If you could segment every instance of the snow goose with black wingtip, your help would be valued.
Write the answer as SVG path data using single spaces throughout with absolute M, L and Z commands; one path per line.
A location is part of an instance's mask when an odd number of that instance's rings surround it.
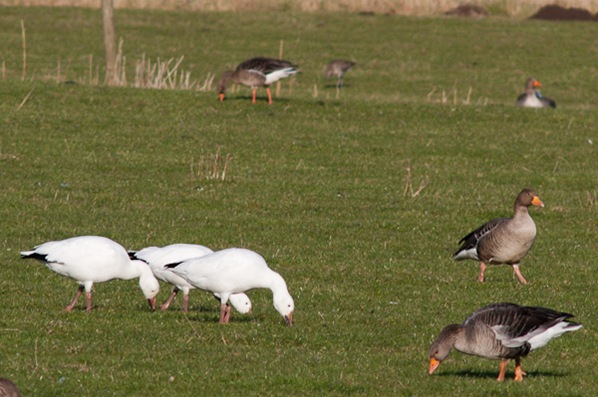
M 86 311 L 91 313 L 92 289 L 93 284 L 118 279 L 129 280 L 139 277 L 139 285 L 151 308 L 155 309 L 156 296 L 159 291 L 159 283 L 146 263 L 138 260 L 131 260 L 126 250 L 121 245 L 110 239 L 98 236 L 78 236 L 59 241 L 51 241 L 37 246 L 31 251 L 20 252 L 22 259 L 32 258 L 42 261 L 52 270 L 61 275 L 77 280 L 80 284 L 74 300 L 64 309 L 71 312 L 84 289 L 86 293 Z
M 174 286 L 174 289 L 166 302 L 160 306 L 161 310 L 167 310 L 173 300 L 179 291 L 183 291 L 183 311 L 187 313 L 188 309 L 189 291 L 196 288 L 184 279 L 173 272 L 171 268 L 166 268 L 165 265 L 203 256 L 214 252 L 209 248 L 201 245 L 191 244 L 182 244 L 178 243 L 162 247 L 147 247 L 138 251 L 129 251 L 130 258 L 141 260 L 147 263 L 154 274 L 157 278 Z M 230 295 L 230 303 L 237 311 L 243 314 L 251 313 L 252 305 L 248 296 L 243 293 L 239 293 Z M 219 300 L 219 296 L 213 295 Z
M 516 102 L 516 106 L 520 107 L 539 108 L 548 108 L 546 107 L 556 108 L 556 104 L 554 100 L 543 96 L 538 89 L 542 86 L 540 82 L 535 79 L 530 77 L 526 82 L 526 91 L 519 96 Z
M 257 57 L 245 61 L 238 65 L 234 71 L 230 70 L 223 73 L 218 85 L 219 100 L 222 102 L 229 84 L 234 83 L 245 85 L 252 89 L 252 103 L 256 103 L 256 98 L 257 88 L 262 86 L 266 88 L 268 99 L 268 104 L 272 104 L 272 97 L 269 85 L 277 81 L 294 75 L 300 72 L 297 66 L 288 61 L 265 57 Z
M 478 309 L 467 318 L 461 325 L 453 324 L 445 327 L 429 349 L 430 362 L 429 367 L 429 374 L 433 373 L 440 364 L 449 354 L 453 347 L 463 353 L 491 359 L 501 359 L 498 381 L 504 380 L 507 363 L 509 359 L 514 359 L 516 364 L 514 381 L 522 381 L 525 374 L 522 370 L 520 358 L 525 356 L 531 351 L 544 346 L 551 340 L 565 333 L 580 329 L 582 325 L 568 321 L 573 315 L 542 307 L 525 307 L 510 303 L 497 303 Z
M 521 283 L 528 284 L 520 272 L 519 265 L 521 261 L 527 254 L 535 241 L 536 233 L 536 226 L 528 211 L 528 207 L 532 205 L 541 207 L 545 207 L 534 190 L 525 188 L 521 191 L 515 200 L 514 209 L 514 216 L 510 218 L 500 218 L 494 219 L 482 225 L 461 239 L 462 245 L 454 255 L 453 260 L 473 259 L 481 262 L 478 282 L 484 282 L 484 273 L 488 264 L 505 264 L 512 265 L 515 273 Z
M 285 280 L 276 272 L 270 269 L 262 256 L 251 250 L 236 248 L 230 248 L 200 257 L 177 263 L 165 265 L 196 288 L 220 294 L 221 304 L 220 323 L 229 323 L 231 309 L 227 307 L 227 302 L 232 294 L 239 293 L 258 288 L 269 288 L 273 294 L 273 304 L 275 308 L 283 317 L 288 326 L 292 326 L 292 316 L 294 309 L 294 301 L 288 291 Z

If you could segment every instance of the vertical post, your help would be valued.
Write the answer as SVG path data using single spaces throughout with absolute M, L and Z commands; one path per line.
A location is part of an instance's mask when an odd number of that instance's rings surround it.
M 283 45 L 284 41 L 282 40 L 280 41 L 279 54 L 279 60 L 282 60 L 283 56 Z M 277 83 L 276 88 L 276 97 L 280 97 L 281 83 L 280 79 Z
M 103 27 L 106 62 L 106 85 L 113 86 L 117 84 L 116 68 L 116 38 L 114 22 L 114 11 L 113 0 L 102 0 Z
M 26 31 L 24 23 L 24 20 L 21 20 L 22 36 L 23 57 L 22 79 L 22 81 L 24 81 L 26 73 L 26 62 L 27 58 L 26 43 Z

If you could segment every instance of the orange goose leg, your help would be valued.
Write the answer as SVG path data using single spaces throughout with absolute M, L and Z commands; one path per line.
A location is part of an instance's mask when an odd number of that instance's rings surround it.
M 256 98 L 257 88 L 253 88 L 255 89 L 252 89 L 252 103 L 255 104 L 256 102 Z
M 267 94 L 268 98 L 268 104 L 272 104 L 272 98 L 271 91 L 269 86 L 267 86 L 266 89 Z
M 497 380 L 498 382 L 502 382 L 504 379 L 507 366 L 508 360 L 505 359 L 501 361 L 500 365 L 500 369 L 499 374 Z
M 517 357 L 516 360 L 515 376 L 514 379 L 515 381 L 519 382 L 523 381 L 523 376 L 527 374 L 522 370 L 521 365 L 521 361 L 519 357 Z
M 527 284 L 527 282 L 526 280 L 521 273 L 518 264 L 514 264 L 513 267 L 513 269 L 520 282 L 523 284 Z
M 484 282 L 484 273 L 487 267 L 487 265 L 483 262 L 481 262 L 480 267 L 480 272 L 478 277 L 478 281 L 480 282 Z
M 175 287 L 166 302 L 164 302 L 161 306 L 160 304 L 160 309 L 163 311 L 168 309 L 172 301 L 175 297 L 177 294 L 179 290 L 178 287 Z
M 81 284 L 78 288 L 77 292 L 74 299 L 65 309 L 65 311 L 69 312 L 73 309 L 77 302 L 84 289 L 84 286 L 82 285 Z

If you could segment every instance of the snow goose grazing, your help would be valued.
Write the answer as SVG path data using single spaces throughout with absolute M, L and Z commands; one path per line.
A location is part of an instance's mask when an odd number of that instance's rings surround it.
M 234 71 L 225 71 L 222 76 L 218 85 L 219 99 L 222 103 L 224 99 L 227 88 L 230 83 L 235 83 L 247 86 L 252 89 L 252 103 L 256 103 L 256 98 L 257 88 L 264 86 L 266 89 L 269 104 L 272 104 L 272 97 L 269 85 L 281 79 L 286 78 L 299 73 L 298 66 L 288 61 L 264 57 L 257 57 L 245 61 L 238 65 Z
M 244 292 L 256 288 L 269 288 L 273 294 L 273 303 L 275 308 L 284 318 L 287 325 L 292 326 L 292 314 L 294 310 L 294 302 L 288 291 L 285 280 L 276 272 L 270 269 L 263 257 L 255 252 L 245 249 L 231 248 L 212 253 L 201 257 L 167 265 L 174 272 L 185 279 L 196 288 L 209 291 L 220 296 L 221 304 L 220 323 L 229 323 L 230 313 L 227 302 L 232 294 Z
M 159 284 L 148 265 L 141 261 L 130 259 L 126 250 L 119 244 L 107 238 L 98 236 L 80 236 L 58 241 L 52 241 L 36 246 L 33 251 L 20 252 L 22 259 L 31 258 L 45 262 L 48 268 L 61 275 L 77 280 L 80 285 L 72 303 L 64 309 L 71 312 L 84 289 L 86 293 L 86 311 L 91 313 L 92 289 L 93 283 L 99 283 L 115 279 L 122 279 L 127 280 L 139 277 L 139 285 L 151 308 L 155 309 L 156 296 L 159 291 Z
M 160 306 L 161 310 L 167 310 L 172 301 L 179 291 L 183 291 L 183 311 L 188 312 L 188 295 L 190 290 L 196 288 L 184 279 L 173 272 L 171 268 L 166 268 L 165 265 L 203 256 L 214 252 L 209 248 L 201 245 L 191 244 L 174 244 L 162 247 L 148 247 L 136 252 L 130 251 L 129 254 L 131 258 L 141 260 L 147 263 L 157 279 L 172 284 L 174 288 L 171 294 L 166 302 Z M 230 295 L 230 301 L 233 307 L 238 311 L 243 314 L 251 313 L 252 304 L 248 296 L 242 293 Z M 220 296 L 214 295 L 219 300 Z
M 462 245 L 454 255 L 453 260 L 473 259 L 481 262 L 478 282 L 484 282 L 484 274 L 487 264 L 505 264 L 512 265 L 514 272 L 522 284 L 528 284 L 519 269 L 520 262 L 528 253 L 535 240 L 536 232 L 536 226 L 528 211 L 528 207 L 532 205 L 541 207 L 545 206 L 533 189 L 522 189 L 515 201 L 513 218 L 500 218 L 494 219 L 482 225 L 461 239 Z
M 343 77 L 346 72 L 357 64 L 354 62 L 341 59 L 334 59 L 326 65 L 324 73 L 325 78 L 330 79 L 328 78 L 337 77 L 337 83 L 336 87 L 338 89 L 344 85 Z
M 455 324 L 446 326 L 431 346 L 429 350 L 430 363 L 429 368 L 429 374 L 433 373 L 440 364 L 449 354 L 453 347 L 463 353 L 491 359 L 501 359 L 498 381 L 504 380 L 508 359 L 515 359 L 516 363 L 515 376 L 515 381 L 522 381 L 525 374 L 521 368 L 520 358 L 525 356 L 531 351 L 544 346 L 552 339 L 558 337 L 564 333 L 580 329 L 582 325 L 567 321 L 574 315 L 540 307 L 525 307 L 510 303 L 497 303 L 478 309 L 467 318 L 461 325 Z
M 556 108 L 556 104 L 554 100 L 543 96 L 538 89 L 542 86 L 540 82 L 535 79 L 530 77 L 526 82 L 526 91 L 519 96 L 516 102 L 516 106 L 520 107 L 541 108 L 551 107 L 552 108 Z

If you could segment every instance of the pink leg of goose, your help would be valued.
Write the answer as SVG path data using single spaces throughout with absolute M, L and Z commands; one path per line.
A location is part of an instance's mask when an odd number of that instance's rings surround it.
M 175 287 L 172 292 L 168 299 L 160 306 L 160 309 L 163 311 L 168 309 L 172 301 L 175 297 L 177 294 L 179 290 L 177 287 Z
M 253 88 L 255 89 L 252 89 L 252 103 L 255 104 L 256 102 L 256 98 L 257 88 Z
M 188 311 L 188 306 L 189 298 L 188 294 L 185 294 L 183 298 L 183 310 L 186 314 Z
M 230 321 L 231 308 L 230 305 L 227 304 L 226 306 L 227 306 L 225 317 L 225 323 L 229 323 Z
M 484 273 L 487 267 L 487 265 L 483 262 L 481 262 L 480 267 L 480 272 L 478 277 L 478 281 L 480 282 L 484 282 Z
M 73 309 L 77 302 L 84 289 L 84 286 L 82 285 L 81 284 L 78 288 L 77 292 L 74 299 L 65 309 L 65 311 L 69 312 Z
M 519 266 L 518 264 L 514 264 L 513 267 L 514 272 L 522 284 L 527 284 L 527 282 L 525 278 L 522 275 L 520 271 Z
M 267 86 L 266 89 L 267 94 L 268 98 L 268 104 L 272 104 L 273 103 L 272 98 L 271 91 L 269 86 Z
M 501 361 L 500 365 L 500 369 L 497 381 L 502 382 L 504 379 L 507 366 L 508 360 L 505 359 Z
M 226 320 L 227 316 L 227 311 L 228 305 L 226 304 L 221 304 L 220 321 L 221 324 L 223 324 L 227 322 Z
M 92 309 L 92 293 L 90 292 L 86 292 L 86 311 L 87 313 L 91 313 Z

